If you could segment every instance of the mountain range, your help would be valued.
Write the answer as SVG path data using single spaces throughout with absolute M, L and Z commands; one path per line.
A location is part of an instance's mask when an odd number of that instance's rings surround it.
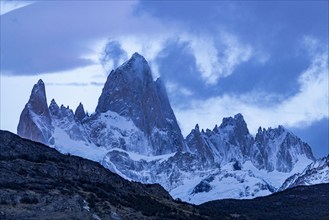
M 278 219 L 329 219 L 329 206 L 327 202 L 329 194 L 329 184 L 320 184 L 308 186 L 299 186 L 264 197 L 247 200 L 238 200 L 230 199 L 211 201 L 198 206 L 175 200 L 158 184 L 143 184 L 136 182 L 128 181 L 113 173 L 96 162 L 72 155 L 65 155 L 52 148 L 36 142 L 21 138 L 15 134 L 5 131 L 0 131 L 0 219 L 92 219 L 96 220 L 103 219 L 162 219 L 244 219 Z
M 287 129 L 282 126 L 265 129 L 260 127 L 256 135 L 251 135 L 242 114 L 238 113 L 233 117 L 224 118 L 219 125 L 215 124 L 213 129 L 200 130 L 198 124 L 184 139 L 178 124 L 167 95 L 165 86 L 161 79 L 153 80 L 151 69 L 143 56 L 135 53 L 128 61 L 109 73 L 94 113 L 87 115 L 81 102 L 74 113 L 70 108 L 63 105 L 59 106 L 53 98 L 48 106 L 44 81 L 40 80 L 34 85 L 30 97 L 21 114 L 17 130 L 19 136 L 51 146 L 63 153 L 80 156 L 98 162 L 106 168 L 128 180 L 151 184 L 159 183 L 174 197 L 191 203 L 198 204 L 212 200 L 228 198 L 251 198 L 268 195 L 292 186 L 328 182 L 328 162 L 324 163 L 315 160 L 310 146 Z M 315 169 L 320 163 L 325 165 L 318 170 L 327 170 L 322 172 L 323 178 L 309 177 L 310 169 Z

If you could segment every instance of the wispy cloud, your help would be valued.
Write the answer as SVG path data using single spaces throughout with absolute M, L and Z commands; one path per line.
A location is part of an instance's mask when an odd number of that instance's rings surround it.
M 66 83 L 62 83 L 48 82 L 47 81 L 46 86 L 72 86 L 83 87 L 92 85 L 93 86 L 102 86 L 105 84 L 103 83 L 98 82 L 82 83 L 72 82 Z
M 277 104 L 269 106 L 267 105 L 262 105 L 262 98 L 265 104 L 267 99 L 282 99 L 274 94 L 268 94 L 264 93 L 261 95 L 254 93 L 239 95 L 224 95 L 210 98 L 203 101 L 198 100 L 194 100 L 189 108 L 179 108 L 175 109 L 178 118 L 182 123 L 182 129 L 186 135 L 196 122 L 205 128 L 212 128 L 215 124 L 219 124 L 222 117 L 231 115 L 240 112 L 244 115 L 251 131 L 255 134 L 258 126 L 269 127 L 273 127 L 281 124 L 290 127 L 308 126 L 314 122 L 325 118 L 329 118 L 329 112 L 328 63 L 328 47 L 326 44 L 321 51 L 309 50 L 309 47 L 306 48 L 309 52 L 311 57 L 310 63 L 307 69 L 302 72 L 298 80 L 300 88 L 297 93 L 285 100 L 282 100 Z
M 37 1 L 27 1 L 29 0 L 23 1 L 7 0 L 3 0 L 1 1 L 0 2 L 0 15 L 3 15 L 10 12 L 23 7 L 27 6 L 36 2 Z
M 105 46 L 101 54 L 100 61 L 107 73 L 108 72 L 112 70 L 112 69 L 117 68 L 120 64 L 128 59 L 128 57 L 126 51 L 122 49 L 122 48 L 120 43 L 114 40 L 109 40 L 107 44 Z
M 177 84 L 173 82 L 168 81 L 166 84 L 166 88 L 168 93 L 175 96 L 181 95 L 187 97 L 192 96 L 193 94 L 193 92 L 187 88 L 180 86 Z
M 216 84 L 220 78 L 226 77 L 232 74 L 237 66 L 244 62 L 248 61 L 252 56 L 253 48 L 249 45 L 245 45 L 240 42 L 236 36 L 227 32 L 220 32 L 217 40 L 216 41 L 211 37 L 205 36 L 196 38 L 193 36 L 188 40 L 191 44 L 198 66 L 206 83 L 211 84 Z

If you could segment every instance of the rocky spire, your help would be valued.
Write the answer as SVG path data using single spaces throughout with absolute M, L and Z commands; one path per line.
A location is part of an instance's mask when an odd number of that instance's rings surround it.
M 137 53 L 134 53 L 130 59 L 121 66 L 110 73 L 104 86 L 96 108 L 96 113 L 103 113 L 110 110 L 117 113 L 122 116 L 131 119 L 138 128 L 143 131 L 150 141 L 150 145 L 154 147 L 152 154 L 158 154 L 171 153 L 180 150 L 186 149 L 185 143 L 173 112 L 170 105 L 165 88 L 160 79 L 154 82 L 150 68 L 145 58 Z
M 59 113 L 59 107 L 55 100 L 53 99 L 52 99 L 50 104 L 49 107 L 50 114 L 53 115 L 57 116 Z
M 96 108 L 96 112 L 105 112 L 109 110 L 113 111 L 113 107 L 115 104 L 115 100 L 112 100 L 113 96 L 122 96 L 129 95 L 127 96 L 135 95 L 142 95 L 141 92 L 146 92 L 141 89 L 149 89 L 146 87 L 153 86 L 154 84 L 150 68 L 147 62 L 144 57 L 137 53 L 134 53 L 130 59 L 121 66 L 116 69 L 110 73 L 104 86 Z M 122 111 L 117 113 L 122 115 L 128 112 Z M 136 98 L 141 98 L 140 96 Z
M 295 135 L 290 131 L 286 129 L 280 124 L 277 128 L 273 128 L 263 129 L 259 128 L 255 138 L 254 148 L 258 148 L 260 154 L 256 157 L 262 160 L 260 168 L 264 168 L 269 171 L 277 170 L 281 172 L 290 172 L 299 159 L 302 157 L 309 160 L 315 160 L 310 146 L 302 141 Z
M 240 113 L 239 113 L 235 115 L 233 119 L 232 117 L 223 118 L 222 123 L 220 126 L 221 129 L 226 129 L 224 128 L 230 129 L 234 129 L 234 132 L 239 133 L 239 135 L 248 135 L 249 133 L 249 129 L 248 131 L 247 125 L 242 114 Z
M 17 134 L 22 137 L 48 144 L 51 137 L 51 132 L 52 128 L 50 115 L 47 103 L 45 88 L 44 82 L 40 79 L 34 86 L 31 93 L 29 100 L 25 106 L 20 116 L 20 120 L 17 129 Z M 36 123 L 40 121 L 43 123 Z
M 78 106 L 75 111 L 75 115 L 74 113 L 76 120 L 77 120 L 81 122 L 83 118 L 84 119 L 86 116 L 86 114 L 83 106 L 81 102 L 80 102 Z
M 194 129 L 192 129 L 191 133 L 186 137 L 186 141 L 189 147 L 189 150 L 193 153 L 197 155 L 198 159 L 200 159 L 202 166 L 213 166 L 214 164 L 215 159 L 215 155 L 208 143 L 207 138 L 202 130 L 200 133 L 200 129 L 198 124 L 196 124 Z
M 49 112 L 47 102 L 45 88 L 44 82 L 40 79 L 39 80 L 34 86 L 31 93 L 29 100 L 27 104 L 29 109 L 38 115 L 42 115 L 49 116 Z

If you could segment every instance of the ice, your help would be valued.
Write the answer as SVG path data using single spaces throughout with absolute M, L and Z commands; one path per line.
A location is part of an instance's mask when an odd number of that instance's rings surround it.
M 70 154 L 78 156 L 92 160 L 98 162 L 100 162 L 104 157 L 108 151 L 106 148 L 102 147 L 98 147 L 91 143 L 89 143 L 79 140 L 72 140 L 69 136 L 64 130 L 57 127 L 56 126 L 53 136 L 56 140 L 54 147 L 62 153 L 65 154 Z
M 135 161 L 139 161 L 143 160 L 147 162 L 156 161 L 162 162 L 169 159 L 169 158 L 174 156 L 175 154 L 176 153 L 167 154 L 163 155 L 151 156 L 144 155 L 133 152 L 126 151 L 118 148 L 114 148 L 109 151 L 109 152 L 114 151 L 118 151 L 126 153 L 129 155 L 129 158 Z

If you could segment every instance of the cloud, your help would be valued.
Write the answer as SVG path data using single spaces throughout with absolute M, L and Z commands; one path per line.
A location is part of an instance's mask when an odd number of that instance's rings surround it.
M 86 86 L 89 84 L 87 83 L 74 83 L 76 82 L 68 83 L 53 83 L 49 82 L 51 83 L 46 83 L 46 86 Z
M 111 71 L 112 69 L 117 68 L 120 64 L 128 59 L 128 57 L 126 51 L 122 49 L 121 45 L 118 41 L 110 40 L 105 46 L 101 55 L 100 60 L 101 63 L 106 71 L 107 72 Z
M 154 27 L 153 21 L 147 21 L 143 16 L 136 20 L 133 13 L 133 8 L 137 1 L 126 1 L 122 2 L 112 1 L 100 1 L 96 3 L 89 1 L 44 1 L 32 4 L 25 8 L 1 15 L 1 73 L 8 75 L 31 75 L 47 73 L 53 73 L 93 65 L 95 60 L 87 58 L 90 54 L 100 53 L 92 47 L 98 39 L 106 39 L 112 35 L 116 36 L 121 34 L 142 32 L 146 29 L 144 26 Z M 90 13 L 90 11 L 97 11 L 97 13 Z
M 199 70 L 202 74 L 203 78 L 207 84 L 216 84 L 220 78 L 226 77 L 232 74 L 237 66 L 244 62 L 248 61 L 251 58 L 253 49 L 250 45 L 244 45 L 232 34 L 225 32 L 220 32 L 218 39 L 215 41 L 213 38 L 205 36 L 195 38 L 195 36 L 187 37 L 193 51 Z
M 250 129 L 254 134 L 257 130 L 258 126 L 267 127 L 275 127 L 279 124 L 289 127 L 295 127 L 308 126 L 315 122 L 329 118 L 329 112 L 328 63 L 328 47 L 326 44 L 321 51 L 314 51 L 310 52 L 311 59 L 309 65 L 300 75 L 298 80 L 299 86 L 298 92 L 289 98 L 283 99 L 274 94 L 260 94 L 252 93 L 241 95 L 226 94 L 221 96 L 212 97 L 204 100 L 193 100 L 188 108 L 175 108 L 176 115 L 181 124 L 184 134 L 187 134 L 192 127 L 198 122 L 202 128 L 212 128 L 215 124 L 219 124 L 222 117 L 227 117 L 240 112 L 244 115 Z M 261 105 L 268 99 L 274 99 L 273 98 L 281 101 L 271 105 Z
M 22 1 L 6 0 L 2 0 L 0 3 L 0 15 L 3 15 L 10 12 L 15 10 L 29 5 L 35 2 L 36 1 L 26 1 L 28 0 Z
M 329 81 L 328 74 L 329 76 L 328 55 L 328 46 L 325 46 L 323 51 L 316 53 L 312 50 L 312 55 L 313 57 L 310 66 L 303 72 L 299 78 L 300 87 L 300 91 L 296 95 L 285 101 L 278 107 L 282 112 L 287 112 L 289 116 L 284 118 L 288 126 L 308 125 L 313 121 L 317 121 L 323 118 L 328 118 L 329 110 Z
M 49 73 L 53 73 L 92 65 L 98 62 L 103 62 L 106 72 L 118 66 L 136 51 L 143 54 L 150 64 L 156 79 L 160 74 L 159 65 L 156 61 L 156 57 L 166 48 L 167 42 L 176 39 L 182 42 L 187 42 L 196 61 L 198 71 L 201 75 L 204 83 L 215 85 L 219 79 L 231 75 L 237 66 L 249 60 L 253 51 L 250 45 L 242 44 L 233 33 L 221 31 L 217 40 L 213 37 L 213 33 L 205 32 L 201 35 L 186 28 L 188 23 L 181 23 L 176 21 L 164 20 L 160 17 L 154 15 L 148 11 L 139 10 L 144 3 L 135 1 L 115 2 L 116 1 L 94 3 L 89 1 L 77 2 L 72 1 L 58 2 L 47 1 L 34 4 L 17 13 L 9 13 L 3 17 L 2 25 L 4 30 L 2 34 L 2 53 L 1 60 L 2 64 L 1 73 L 8 75 L 29 75 Z M 103 53 L 101 60 L 94 59 L 101 53 Z M 97 13 L 87 13 L 91 11 L 97 11 Z M 227 7 L 231 4 L 221 4 Z M 194 8 L 191 12 L 198 9 Z M 60 16 L 57 15 L 60 10 Z
M 183 96 L 188 97 L 193 95 L 193 92 L 190 90 L 186 88 L 182 87 L 177 84 L 173 82 L 168 81 L 166 84 L 166 86 L 167 92 L 174 96 Z
M 56 86 L 54 87 L 62 86 L 66 86 L 64 87 L 68 86 L 81 87 L 91 86 L 89 85 L 96 86 L 104 86 L 104 83 L 95 82 L 85 83 L 70 82 L 66 83 L 60 83 L 48 82 L 47 81 L 46 86 Z
M 117 41 L 123 49 L 129 56 L 136 51 L 144 55 L 149 62 L 154 73 L 155 78 L 159 76 L 166 78 L 171 75 L 175 75 L 175 80 L 179 79 L 181 75 L 185 75 L 184 80 L 191 82 L 188 78 L 198 78 L 198 84 L 202 83 L 206 85 L 216 85 L 219 80 L 234 73 L 235 69 L 241 64 L 248 61 L 252 56 L 253 50 L 250 45 L 246 45 L 239 41 L 237 37 L 232 34 L 222 32 L 220 36 L 216 41 L 209 35 L 200 35 L 198 36 L 181 31 L 176 30 L 172 33 L 166 33 L 160 36 L 154 36 L 151 42 L 148 37 L 141 35 L 117 37 Z M 264 62 L 264 57 L 262 57 L 262 62 Z

